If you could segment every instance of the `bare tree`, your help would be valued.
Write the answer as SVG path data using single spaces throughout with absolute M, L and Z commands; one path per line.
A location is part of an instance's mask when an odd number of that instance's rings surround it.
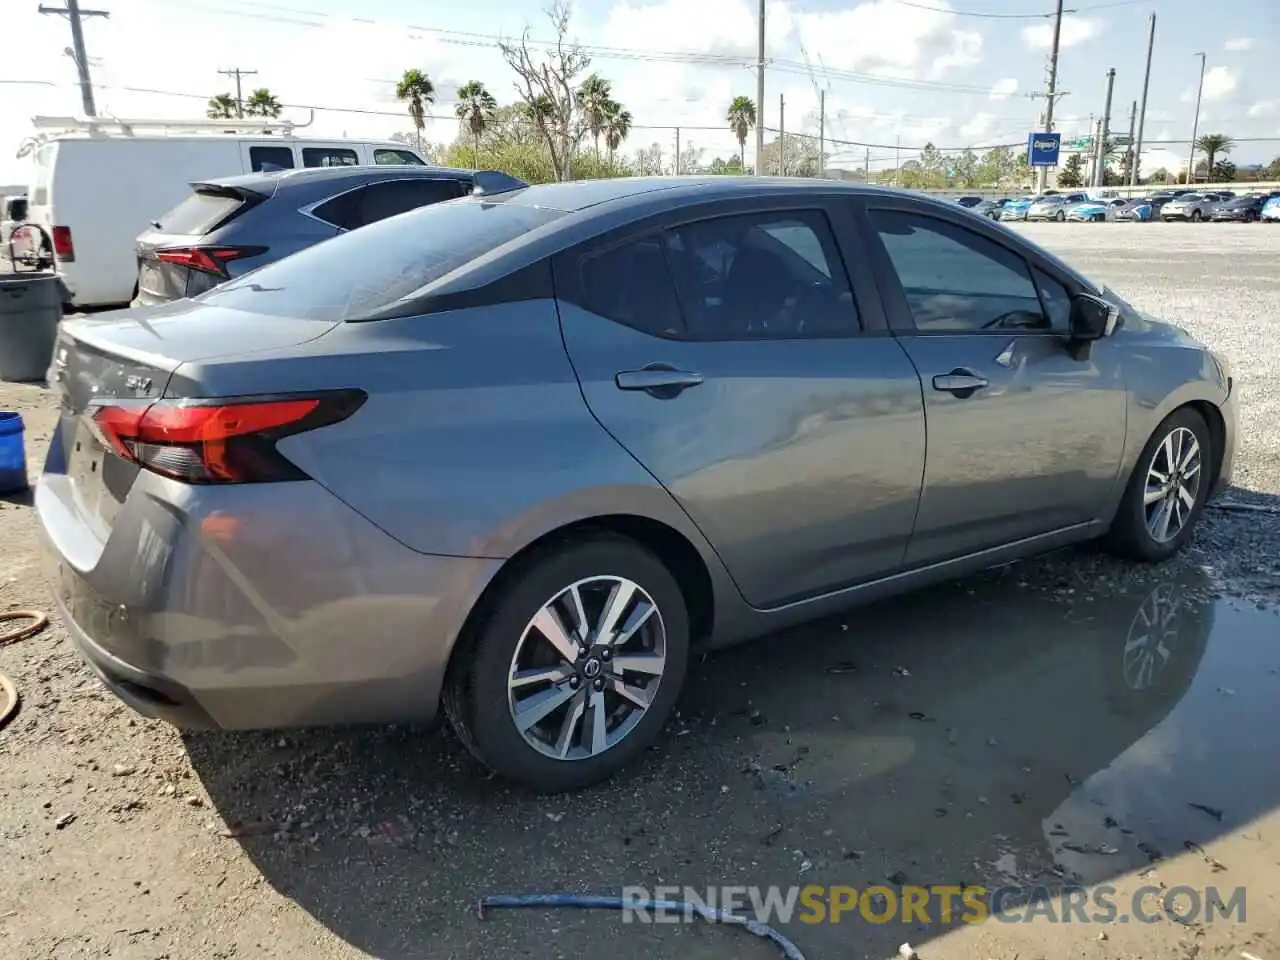
M 546 12 L 555 32 L 555 42 L 544 45 L 531 41 L 527 27 L 517 42 L 500 41 L 499 45 L 504 58 L 517 75 L 516 89 L 527 110 L 527 115 L 535 124 L 550 153 L 552 162 L 560 181 L 572 178 L 572 157 L 589 126 L 577 106 L 577 77 L 590 65 L 590 58 L 576 42 L 568 39 L 571 11 L 570 0 L 554 0 Z

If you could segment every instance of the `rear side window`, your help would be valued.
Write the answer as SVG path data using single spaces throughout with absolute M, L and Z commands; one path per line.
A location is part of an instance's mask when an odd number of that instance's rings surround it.
M 410 151 L 386 148 L 379 148 L 374 151 L 373 158 L 375 165 L 426 165 L 422 159 Z
M 196 236 L 205 234 L 234 215 L 244 203 L 241 199 L 233 196 L 197 191 L 157 220 L 161 233 Z
M 357 166 L 359 161 L 357 154 L 354 150 L 346 148 L 325 148 L 305 147 L 301 150 L 304 167 L 322 167 Z
M 255 172 L 289 169 L 293 169 L 295 165 L 292 148 L 280 146 L 251 146 L 249 152 L 251 169 Z
M 391 306 L 454 270 L 564 215 L 556 211 L 507 204 L 464 201 L 458 204 L 433 205 L 334 238 L 267 265 L 197 297 L 200 301 L 260 314 L 335 321 L 361 320 Z
M 416 178 L 408 180 L 383 181 L 344 193 L 316 207 L 313 212 L 315 216 L 340 228 L 351 230 L 424 206 L 464 196 L 465 190 L 459 180 Z
M 674 281 L 667 264 L 662 234 L 655 234 L 605 251 L 586 259 L 582 265 L 583 305 L 597 315 L 655 336 L 676 337 L 684 333 Z

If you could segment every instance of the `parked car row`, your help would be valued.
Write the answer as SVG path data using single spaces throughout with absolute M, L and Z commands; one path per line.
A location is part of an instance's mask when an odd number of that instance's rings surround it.
M 1085 192 L 1062 193 L 1054 191 L 1018 198 L 1000 198 L 960 197 L 957 202 L 974 213 L 994 220 L 1013 221 L 1098 222 L 1201 221 L 1237 222 L 1280 221 L 1280 191 L 1240 194 L 1224 190 L 1206 190 L 1177 189 L 1157 192 L 1138 198 L 1112 197 L 1091 197 Z

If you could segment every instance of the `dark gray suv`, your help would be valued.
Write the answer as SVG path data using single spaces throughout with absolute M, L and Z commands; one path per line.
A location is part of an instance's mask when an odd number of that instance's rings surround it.
M 223 282 L 339 234 L 418 207 L 469 195 L 479 178 L 490 185 L 495 181 L 509 188 L 524 185 L 502 174 L 439 167 L 378 165 L 304 169 L 246 174 L 193 183 L 191 195 L 163 216 L 137 239 L 138 281 L 132 306 L 147 306 L 195 296 Z

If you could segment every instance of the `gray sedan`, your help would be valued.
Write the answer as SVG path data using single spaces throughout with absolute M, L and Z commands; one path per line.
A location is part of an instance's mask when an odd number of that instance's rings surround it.
M 141 713 L 185 726 L 264 728 L 305 724 L 429 720 L 441 705 L 470 750 L 493 770 L 543 791 L 577 788 L 608 777 L 655 741 L 680 691 L 691 652 L 744 640 L 860 602 L 1093 538 L 1138 561 L 1162 561 L 1186 545 L 1208 500 L 1230 480 L 1237 416 L 1228 365 L 1177 327 L 1153 320 L 1026 239 L 954 205 L 906 193 L 815 181 L 689 177 L 555 183 L 423 207 L 319 244 L 187 301 L 64 321 L 49 376 L 63 407 L 35 498 L 66 626 L 83 657 L 112 690 Z

